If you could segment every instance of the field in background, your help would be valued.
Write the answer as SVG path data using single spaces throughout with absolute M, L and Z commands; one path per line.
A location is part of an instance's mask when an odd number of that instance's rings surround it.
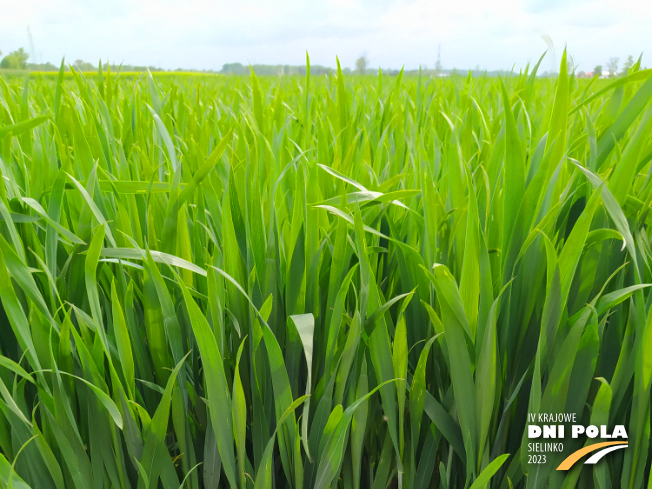
M 0 75 L 9 78 L 21 77 L 25 78 L 29 76 L 34 81 L 45 79 L 56 80 L 59 76 L 59 72 L 55 71 L 36 71 L 0 69 Z M 110 73 L 110 71 L 97 73 L 91 72 L 84 72 L 83 76 L 92 79 L 103 76 L 118 78 L 138 78 L 147 76 L 147 72 L 137 71 L 122 71 Z M 218 77 L 223 75 L 215 73 L 160 71 L 153 71 L 150 73 L 154 78 L 181 77 Z M 64 79 L 75 79 L 72 71 L 64 71 Z
M 638 488 L 649 484 L 652 323 L 650 208 L 652 201 L 652 71 L 633 66 L 629 75 L 612 82 L 576 79 L 567 73 L 564 54 L 558 79 L 536 79 L 536 69 L 506 78 L 344 77 L 340 71 L 321 77 L 125 76 L 79 74 L 0 78 L 0 486 L 20 488 L 357 488 Z M 574 412 L 583 424 L 626 425 L 630 445 L 593 466 L 578 464 L 569 472 L 555 471 L 558 464 L 586 440 L 566 440 L 564 454 L 550 454 L 547 465 L 528 465 L 526 415 L 536 413 Z

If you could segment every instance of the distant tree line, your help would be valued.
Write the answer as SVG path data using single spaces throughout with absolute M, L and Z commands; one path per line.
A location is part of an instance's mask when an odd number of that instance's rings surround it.
M 237 62 L 224 64 L 220 71 L 184 69 L 167 70 L 153 66 L 117 64 L 103 64 L 102 69 L 110 68 L 111 72 L 142 72 L 148 70 L 152 72 L 181 72 L 216 73 L 227 75 L 249 75 L 252 69 L 257 75 L 264 76 L 299 75 L 305 77 L 307 70 L 305 65 L 275 64 L 277 65 L 258 64 L 248 65 Z M 509 76 L 510 70 L 481 70 L 478 65 L 472 70 L 444 69 L 438 59 L 431 70 L 425 66 L 418 69 L 404 70 L 405 75 L 421 75 L 431 77 L 441 77 L 465 75 L 470 72 L 474 77 L 481 76 Z M 22 47 L 3 56 L 0 50 L 0 69 L 40 71 L 59 71 L 59 67 L 49 62 L 43 63 L 28 63 L 29 55 Z M 634 59 L 630 54 L 624 63 L 620 72 L 618 70 L 619 59 L 615 57 L 610 58 L 604 70 L 602 65 L 597 65 L 592 72 L 586 73 L 582 71 L 577 72 L 576 77 L 590 77 L 594 76 L 611 78 L 627 75 L 633 67 L 639 70 L 641 57 L 635 63 Z M 347 67 L 341 69 L 344 74 L 374 75 L 378 73 L 378 68 L 371 68 L 368 58 L 363 54 L 355 61 L 355 70 Z M 76 69 L 86 72 L 97 71 L 99 66 L 83 60 L 78 59 L 71 65 Z M 325 75 L 334 72 L 334 68 L 318 65 L 311 65 L 311 75 Z M 381 69 L 384 75 L 395 76 L 399 74 L 401 70 L 395 69 Z M 544 72 L 538 76 L 544 77 L 557 75 Z M 64 71 L 70 71 L 70 65 L 65 62 Z M 572 64 L 568 71 L 574 71 Z
M 59 71 L 60 67 L 49 62 L 43 63 L 28 63 L 29 55 L 22 47 L 17 50 L 12 52 L 0 59 L 0 69 L 40 71 Z M 104 71 L 108 68 L 113 72 L 123 71 L 124 72 L 140 72 L 148 70 L 154 72 L 168 71 L 155 66 L 116 64 L 103 64 Z M 75 68 L 85 72 L 98 70 L 98 66 L 84 60 L 78 59 L 71 65 Z M 70 71 L 70 66 L 67 61 L 64 65 L 64 71 Z M 197 70 L 188 70 L 178 69 L 174 71 L 199 71 Z M 2 52 L 0 49 L 0 57 L 2 57 Z
M 307 70 L 305 65 L 266 65 L 262 64 L 244 65 L 241 63 L 226 63 L 218 73 L 228 75 L 249 75 L 251 67 L 258 76 L 270 75 L 274 76 L 279 75 L 305 75 Z M 311 74 L 317 75 L 328 74 L 331 70 L 331 68 L 318 65 L 311 65 Z M 342 70 L 350 74 L 351 70 L 348 67 Z

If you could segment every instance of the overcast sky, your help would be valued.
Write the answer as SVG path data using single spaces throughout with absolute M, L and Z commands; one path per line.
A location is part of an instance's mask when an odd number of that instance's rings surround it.
M 80 0 L 0 0 L 0 49 L 5 54 L 21 46 L 31 53 L 27 26 L 31 29 L 37 61 L 59 63 L 64 54 L 69 62 L 79 59 L 96 63 L 99 58 L 119 63 L 177 68 L 218 69 L 226 62 L 274 64 L 303 64 L 308 49 L 312 63 L 334 67 L 336 54 L 344 66 L 354 67 L 355 58 L 364 53 L 373 67 L 399 68 L 434 67 L 440 44 L 442 67 L 501 69 L 518 68 L 537 59 L 547 47 L 544 36 L 552 40 L 557 60 L 566 44 L 580 70 L 591 71 L 596 64 L 605 65 L 610 57 L 619 57 L 621 62 L 630 54 L 636 57 L 643 51 L 643 65 L 652 65 L 645 55 L 652 56 L 652 0 L 630 0 L 347 0 Z M 549 56 L 541 71 L 550 69 L 553 61 Z

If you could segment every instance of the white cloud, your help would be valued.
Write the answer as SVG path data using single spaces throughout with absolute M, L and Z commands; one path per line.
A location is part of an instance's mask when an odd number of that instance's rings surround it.
M 548 35 L 554 40 L 557 57 L 565 44 L 582 69 L 588 70 L 614 56 L 624 59 L 628 55 L 652 51 L 652 39 L 648 33 L 652 20 L 652 5 L 636 0 L 506 0 L 494 2 L 483 0 L 278 0 L 243 0 L 239 1 L 211 0 L 3 0 L 0 12 L 0 47 L 5 53 L 22 46 L 28 50 L 27 25 L 31 28 L 38 58 L 56 63 L 64 55 L 71 61 L 79 58 L 94 61 L 100 57 L 132 64 L 154 64 L 169 68 L 219 68 L 226 62 L 278 63 L 301 64 L 308 49 L 313 63 L 333 66 L 336 54 L 345 66 L 352 66 L 357 56 L 366 51 L 372 66 L 413 68 L 421 64 L 434 65 L 440 44 L 444 67 L 517 68 L 537 59 L 547 47 L 541 36 Z

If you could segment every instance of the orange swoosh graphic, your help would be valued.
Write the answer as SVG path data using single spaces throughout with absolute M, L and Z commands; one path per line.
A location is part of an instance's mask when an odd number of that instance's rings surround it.
M 604 442 L 602 443 L 593 444 L 576 451 L 570 455 L 558 466 L 556 470 L 568 470 L 581 458 L 585 455 L 591 452 L 599 449 L 605 447 L 615 445 L 626 445 L 628 442 Z

